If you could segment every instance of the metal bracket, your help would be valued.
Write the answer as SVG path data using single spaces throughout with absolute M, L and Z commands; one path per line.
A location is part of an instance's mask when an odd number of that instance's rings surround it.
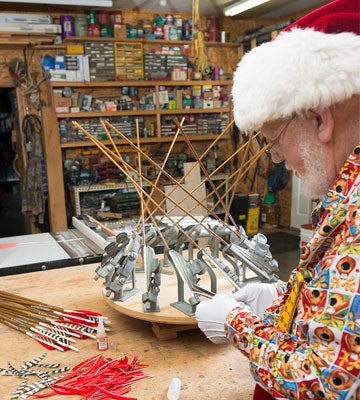
M 159 312 L 160 310 L 158 298 L 158 294 L 160 291 L 161 277 L 160 268 L 160 264 L 159 260 L 155 257 L 155 253 L 153 248 L 145 245 L 142 250 L 144 271 L 145 275 L 147 291 L 148 292 L 142 293 L 143 312 Z

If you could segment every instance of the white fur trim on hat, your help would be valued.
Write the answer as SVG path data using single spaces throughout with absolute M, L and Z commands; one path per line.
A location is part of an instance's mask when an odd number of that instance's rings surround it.
M 345 100 L 356 94 L 360 94 L 360 37 L 353 33 L 348 32 L 332 34 L 328 34 L 310 29 L 294 29 L 289 32 L 282 32 L 275 40 L 263 44 L 244 55 L 234 74 L 234 82 L 232 92 L 235 122 L 240 130 L 255 130 L 261 127 L 264 122 L 287 117 L 294 113 L 320 106 L 328 106 Z

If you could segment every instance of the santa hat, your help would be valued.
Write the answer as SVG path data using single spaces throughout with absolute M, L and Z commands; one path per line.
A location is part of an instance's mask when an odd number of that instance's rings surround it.
M 288 117 L 294 113 L 320 106 L 326 107 L 345 100 L 356 94 L 360 94 L 360 13 L 358 0 L 336 0 L 310 13 L 282 31 L 273 41 L 265 43 L 244 55 L 235 72 L 232 93 L 234 108 L 234 119 L 240 130 L 257 130 L 264 122 Z

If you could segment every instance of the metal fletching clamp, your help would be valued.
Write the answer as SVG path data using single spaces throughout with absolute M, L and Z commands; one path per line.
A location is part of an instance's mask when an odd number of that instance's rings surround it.
M 173 250 L 169 250 L 168 254 L 169 258 L 175 269 L 176 274 L 178 279 L 178 301 L 174 303 L 171 303 L 171 305 L 190 316 L 194 315 L 196 305 L 200 303 L 201 301 L 200 295 L 194 292 L 193 287 L 195 283 L 194 283 L 190 273 L 189 272 L 189 262 L 184 259 L 179 253 Z M 185 302 L 184 297 L 184 283 L 192 295 L 189 299 L 189 303 Z
M 130 240 L 126 233 L 120 233 L 116 238 L 116 242 L 112 242 L 105 247 L 100 266 L 97 267 L 95 271 L 96 273 L 94 280 L 98 280 L 100 277 L 106 279 L 110 275 L 111 279 L 119 263 L 121 263 L 121 259 L 124 255 L 123 251 L 126 247 Z
M 158 294 L 160 290 L 161 279 L 160 264 L 159 260 L 155 257 L 155 253 L 153 248 L 144 244 L 142 252 L 143 256 L 143 263 L 146 282 L 147 292 L 143 293 L 142 296 L 143 308 L 144 312 L 153 312 L 160 311 L 158 300 Z
M 240 238 L 232 234 L 230 238 L 230 244 L 226 245 L 222 250 L 223 255 L 227 259 L 231 258 L 240 261 L 242 269 L 248 268 L 258 276 L 262 281 L 275 282 L 279 280 L 279 277 L 274 273 L 279 271 L 277 261 L 273 258 L 265 235 L 259 234 L 255 235 L 251 240 L 248 239 L 244 230 L 241 226 L 240 229 Z M 243 272 L 242 276 L 245 276 L 244 270 Z
M 118 300 L 123 301 L 138 291 L 135 287 L 135 269 L 136 263 L 141 247 L 141 239 L 138 234 L 134 238 L 130 239 L 127 234 L 123 232 L 116 237 L 116 242 L 112 243 L 106 246 L 100 266 L 96 268 L 96 275 L 93 279 L 97 280 L 100 276 L 106 280 L 104 284 L 106 291 L 106 296 L 109 298 L 112 292 L 114 295 L 114 300 Z M 124 292 L 124 286 L 129 280 L 131 276 L 132 288 Z
M 122 248 L 121 253 L 122 253 L 117 267 L 114 274 L 114 278 L 108 285 L 108 289 L 114 293 L 114 299 L 117 300 L 123 301 L 131 295 L 136 293 L 137 291 L 135 288 L 135 279 L 134 274 L 136 263 L 141 247 L 141 239 L 139 235 L 137 235 L 132 239 L 130 240 L 126 248 Z M 128 290 L 126 294 L 124 292 L 124 286 L 130 277 L 132 277 L 132 289 Z
M 211 266 L 216 267 L 225 277 L 235 288 L 237 290 L 239 290 L 243 285 L 243 284 L 239 279 L 239 278 L 229 267 L 225 265 L 219 260 L 209 254 L 203 249 L 201 249 L 198 253 L 198 258 L 204 261 L 204 262 L 208 262 Z

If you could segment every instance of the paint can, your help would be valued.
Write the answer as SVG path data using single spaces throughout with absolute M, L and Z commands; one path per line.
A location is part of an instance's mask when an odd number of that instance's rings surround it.
M 127 38 L 138 38 L 138 26 L 136 25 L 127 25 L 126 29 L 127 33 Z
M 75 35 L 79 37 L 83 37 L 87 36 L 88 33 L 87 20 L 86 16 L 78 16 L 74 18 L 75 28 Z
M 102 11 L 97 14 L 98 22 L 101 25 L 109 25 L 110 23 L 110 16 L 107 12 L 103 11 Z
M 61 15 L 60 18 L 60 24 L 62 28 L 62 35 L 63 39 L 65 37 L 74 36 L 75 32 L 74 29 L 74 18 L 70 15 Z
M 88 25 L 88 36 L 91 37 L 99 37 L 100 35 L 100 25 L 96 24 L 90 24 L 92 25 Z
M 96 25 L 98 23 L 97 16 L 97 12 L 93 10 L 90 10 L 87 14 L 87 24 L 90 25 Z
M 117 11 L 110 14 L 110 23 L 114 25 L 122 25 L 123 23 L 123 18 L 122 13 L 121 11 Z
M 105 25 L 100 25 L 100 36 L 103 37 L 112 37 L 113 35 L 113 26 L 109 24 L 103 24 Z

